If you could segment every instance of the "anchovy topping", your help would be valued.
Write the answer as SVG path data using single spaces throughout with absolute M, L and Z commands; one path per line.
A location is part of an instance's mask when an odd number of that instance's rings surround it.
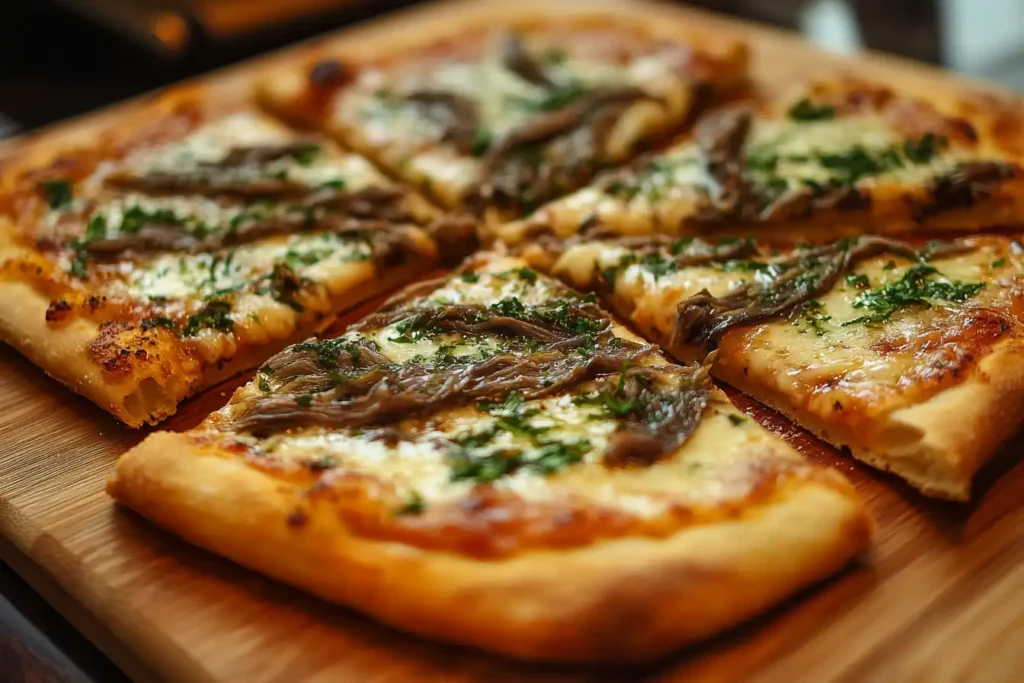
M 801 305 L 810 302 L 831 289 L 840 277 L 848 273 L 858 261 L 883 253 L 894 253 L 917 261 L 924 255 L 929 257 L 953 254 L 969 250 L 968 246 L 954 242 L 931 244 L 924 253 L 906 242 L 875 236 L 870 236 L 807 249 L 783 261 L 766 261 L 755 280 L 717 298 L 704 290 L 679 304 L 673 343 L 700 344 L 707 350 L 713 349 L 724 333 L 733 327 L 785 316 Z

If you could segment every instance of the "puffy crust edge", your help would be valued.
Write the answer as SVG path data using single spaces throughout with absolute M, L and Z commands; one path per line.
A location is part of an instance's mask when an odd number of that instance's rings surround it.
M 182 364 L 183 350 L 165 334 L 160 334 L 154 354 L 162 358 L 151 370 L 113 377 L 89 357 L 89 347 L 100 334 L 99 323 L 77 316 L 62 324 L 50 326 L 44 318 L 51 300 L 26 281 L 0 279 L 0 339 L 13 347 L 55 379 L 87 398 L 132 428 L 157 423 L 173 414 L 181 401 L 201 390 L 257 365 L 287 345 L 304 339 L 330 325 L 338 313 L 411 280 L 429 268 L 435 259 L 426 257 L 422 263 L 415 263 L 385 272 L 382 276 L 359 279 L 340 295 L 332 298 L 331 314 L 320 320 L 311 319 L 285 338 L 243 349 L 221 364 L 207 364 L 197 360 Z
M 356 608 L 388 624 L 424 636 L 479 647 L 526 659 L 586 662 L 647 660 L 726 628 L 760 612 L 804 586 L 835 572 L 868 547 L 872 530 L 870 516 L 847 482 L 837 475 L 826 482 L 798 480 L 782 488 L 775 498 L 736 520 L 685 529 L 665 539 L 630 538 L 602 542 L 575 550 L 526 552 L 503 561 L 482 560 L 353 536 L 327 507 L 312 510 L 302 525 L 289 525 L 286 520 L 300 502 L 300 492 L 239 460 L 198 445 L 183 434 L 156 433 L 121 458 L 107 490 L 115 499 L 188 540 L 246 566 L 330 600 Z
M 724 381 L 781 413 L 825 441 L 839 447 L 848 447 L 854 457 L 882 470 L 896 474 L 926 495 L 957 501 L 970 500 L 973 478 L 981 467 L 995 456 L 1001 444 L 1018 430 L 1022 423 L 1020 409 L 1024 402 L 1024 340 L 1012 338 L 997 343 L 963 382 L 940 392 L 923 402 L 898 409 L 880 419 L 878 424 L 869 430 L 855 430 L 803 413 L 785 393 L 752 382 L 742 371 L 743 363 L 716 363 L 713 373 Z

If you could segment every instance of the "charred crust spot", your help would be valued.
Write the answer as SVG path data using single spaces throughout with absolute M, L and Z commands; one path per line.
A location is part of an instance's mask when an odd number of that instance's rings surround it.
M 295 510 L 287 516 L 286 521 L 287 525 L 291 528 L 296 529 L 304 527 L 308 522 L 308 516 L 304 510 Z
M 89 353 L 92 360 L 100 364 L 108 372 L 126 374 L 131 372 L 133 364 L 133 349 L 137 348 L 142 340 L 135 338 L 134 332 L 138 329 L 132 323 L 118 322 L 105 322 L 100 325 L 99 334 L 90 346 Z
M 843 404 L 838 400 L 836 400 L 833 405 L 833 411 L 838 412 L 843 412 Z
M 146 350 L 141 348 L 136 350 L 134 354 L 135 358 L 143 361 L 147 359 L 148 355 Z
M 337 59 L 326 59 L 320 61 L 313 66 L 310 71 L 309 78 L 310 84 L 319 88 L 330 88 L 339 87 L 347 82 L 351 77 L 351 70 L 349 69 Z
M 951 129 L 956 134 L 973 143 L 977 143 L 979 139 L 977 131 L 973 124 L 966 119 L 962 118 L 952 118 L 947 121 Z
M 105 301 L 106 297 L 90 296 L 87 302 L 91 312 L 95 312 L 104 301 Z
M 64 320 L 69 315 L 72 308 L 70 304 L 65 300 L 57 300 L 51 302 L 46 310 L 45 317 L 46 322 L 56 322 Z

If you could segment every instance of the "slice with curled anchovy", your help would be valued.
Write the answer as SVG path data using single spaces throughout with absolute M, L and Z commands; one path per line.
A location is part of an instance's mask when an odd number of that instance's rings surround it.
M 663 102 L 660 98 L 640 88 L 633 86 L 616 88 L 599 89 L 586 94 L 560 110 L 538 114 L 526 123 L 510 132 L 488 154 L 483 165 L 491 172 L 514 150 L 524 145 L 544 142 L 565 134 L 583 125 L 591 116 L 604 107 L 615 105 L 625 105 L 644 100 Z
M 916 260 L 922 257 L 922 252 L 906 242 L 875 236 L 837 242 L 833 244 L 809 249 L 783 261 L 767 262 L 766 275 L 717 298 L 705 289 L 679 304 L 672 344 L 701 344 L 706 351 L 714 349 L 723 335 L 734 327 L 785 316 L 801 305 L 832 289 L 840 277 L 849 272 L 858 261 L 883 253 L 892 253 Z M 929 256 L 948 255 L 970 250 L 969 246 L 956 242 L 931 244 L 925 253 Z
M 606 465 L 616 467 L 649 465 L 674 452 L 695 429 L 709 400 L 711 387 L 706 366 L 639 365 L 656 347 L 613 336 L 611 320 L 594 303 L 568 298 L 515 309 L 505 315 L 497 304 L 437 304 L 410 299 L 408 294 L 386 304 L 384 308 L 352 328 L 351 333 L 370 333 L 402 322 L 401 330 L 429 330 L 431 334 L 458 334 L 463 339 L 499 337 L 506 339 L 511 346 L 488 357 L 462 356 L 441 361 L 421 359 L 398 364 L 380 353 L 376 343 L 361 335 L 294 345 L 266 363 L 260 372 L 278 385 L 274 391 L 253 396 L 242 402 L 229 428 L 261 435 L 290 429 L 318 426 L 330 428 L 395 429 L 402 420 L 448 408 L 483 402 L 501 402 L 514 392 L 527 401 L 551 396 L 596 380 L 597 392 L 577 397 L 584 402 L 609 406 L 619 426 L 612 434 L 603 459 Z M 410 292 L 420 298 L 445 283 L 434 280 Z

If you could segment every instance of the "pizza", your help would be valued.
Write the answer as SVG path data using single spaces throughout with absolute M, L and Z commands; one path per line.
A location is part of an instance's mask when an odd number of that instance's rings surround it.
M 264 573 L 413 633 L 531 659 L 590 662 L 647 660 L 737 623 L 843 566 L 867 547 L 873 525 L 864 506 L 841 474 L 804 461 L 793 449 L 732 406 L 701 364 L 677 365 L 610 318 L 593 301 L 505 256 L 479 256 L 455 276 L 414 285 L 340 336 L 294 344 L 262 365 L 251 382 L 237 390 L 227 405 L 188 433 L 156 432 L 121 458 L 107 490 L 115 499 L 188 540 Z
M 744 44 L 659 26 L 652 17 L 561 16 L 551 9 L 552 15 L 504 22 L 490 17 L 463 20 L 427 42 L 420 36 L 412 43 L 368 59 L 361 54 L 323 53 L 301 65 L 269 74 L 261 83 L 260 100 L 286 119 L 329 132 L 348 146 L 367 155 L 393 175 L 416 185 L 448 207 L 468 207 L 491 217 L 515 216 L 587 183 L 600 168 L 622 162 L 678 129 L 716 95 L 732 90 L 745 77 L 746 51 Z
M 424 273 L 445 255 L 457 257 L 475 244 L 474 227 L 464 219 L 443 216 L 420 197 L 389 182 L 364 158 L 340 152 L 332 142 L 292 131 L 253 108 L 218 112 L 200 92 L 158 98 L 112 130 L 67 147 L 29 141 L 5 160 L 0 201 L 0 337 L 59 380 L 133 427 L 156 422 L 171 414 L 183 398 L 230 375 L 256 365 L 285 346 L 327 326 L 341 310 Z
M 692 135 L 660 153 L 646 156 L 628 168 L 608 173 L 598 182 L 539 210 L 524 221 L 504 227 L 499 235 L 508 244 L 531 244 L 541 237 L 561 239 L 607 234 L 728 235 L 786 236 L 819 241 L 866 233 L 898 236 L 939 231 L 974 231 L 1024 226 L 1024 120 L 1021 103 L 966 98 L 942 104 L 903 96 L 879 85 L 847 79 L 811 83 L 792 96 L 718 109 L 704 116 Z
M 1015 236 L 981 235 L 951 240 L 910 243 L 881 236 L 848 238 L 820 246 L 798 245 L 781 250 L 749 239 L 670 238 L 662 235 L 612 238 L 569 246 L 557 260 L 553 271 L 577 287 L 600 292 L 612 308 L 682 359 L 714 352 L 713 373 L 728 384 L 776 409 L 832 445 L 848 448 L 854 457 L 901 477 L 927 495 L 967 501 L 975 473 L 1024 422 L 1024 245 Z

